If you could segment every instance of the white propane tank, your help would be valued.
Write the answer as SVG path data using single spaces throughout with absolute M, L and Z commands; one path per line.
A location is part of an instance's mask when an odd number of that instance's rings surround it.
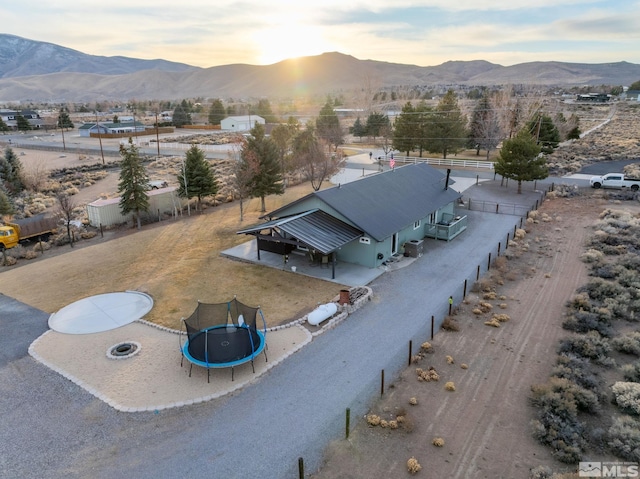
M 314 326 L 319 325 L 323 321 L 329 318 L 334 315 L 337 311 L 337 304 L 332 302 L 319 306 L 308 315 L 308 323 Z

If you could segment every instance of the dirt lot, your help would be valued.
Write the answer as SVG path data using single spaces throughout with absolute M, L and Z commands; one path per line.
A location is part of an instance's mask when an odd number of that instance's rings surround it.
M 507 251 L 511 257 L 502 265 L 503 258 L 493 268 L 489 284 L 495 288 L 497 299 L 486 301 L 478 291 L 470 294 L 453 315 L 460 327 L 460 332 L 439 332 L 431 343 L 434 351 L 407 368 L 401 375 L 370 408 L 370 412 L 387 421 L 395 420 L 400 414 L 404 419 L 397 429 L 369 426 L 366 418 L 352 418 L 352 431 L 349 440 L 336 440 L 326 451 L 326 462 L 314 479 L 328 479 L 408 477 L 407 460 L 413 456 L 423 467 L 416 477 L 439 478 L 528 478 L 531 468 L 546 464 L 556 472 L 576 470 L 552 459 L 550 451 L 532 438 L 529 424 L 535 413 L 528 400 L 531 385 L 546 381 L 554 363 L 558 340 L 566 333 L 561 327 L 566 302 L 587 279 L 586 268 L 579 258 L 593 223 L 605 207 L 628 208 L 640 213 L 638 204 L 613 204 L 597 198 L 548 199 L 539 210 L 541 221 L 527 226 L 528 234 L 519 246 L 511 245 Z M 511 319 L 497 328 L 483 325 L 493 313 L 507 313 Z M 440 377 L 439 381 L 418 381 L 417 368 L 425 370 L 434 367 Z M 483 301 L 492 304 L 492 312 L 477 315 L 472 312 Z M 437 447 L 431 443 L 437 437 L 444 439 L 444 446 Z M 444 384 L 453 380 L 455 391 L 447 391 Z M 418 401 L 416 405 L 409 404 L 412 397 Z M 415 354 L 420 345 L 413 345 Z M 454 363 L 446 361 L 450 355 Z

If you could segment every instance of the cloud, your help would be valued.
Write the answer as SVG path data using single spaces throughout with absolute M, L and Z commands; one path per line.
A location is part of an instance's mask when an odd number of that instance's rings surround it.
M 0 16 L 9 33 L 58 44 L 96 55 L 122 55 L 141 58 L 162 58 L 204 67 L 233 63 L 271 63 L 292 56 L 316 54 L 328 51 L 339 51 L 359 58 L 422 65 L 435 65 L 448 60 L 484 59 L 500 64 L 514 64 L 526 59 L 570 61 L 596 51 L 599 61 L 618 60 L 640 62 L 639 40 L 640 2 L 617 0 L 506 0 L 353 0 L 272 0 L 268 2 L 261 0 L 182 0 L 178 2 L 165 0 L 113 0 L 103 3 L 62 0 L 43 2 L 36 0 L 22 0 L 0 8 Z

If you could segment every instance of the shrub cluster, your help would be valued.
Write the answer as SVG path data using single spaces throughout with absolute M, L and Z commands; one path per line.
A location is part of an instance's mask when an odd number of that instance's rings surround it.
M 583 335 L 579 335 L 566 338 L 560 341 L 559 353 L 563 353 L 572 354 L 593 360 L 595 363 L 607 366 L 612 365 L 612 358 L 608 357 L 611 350 L 611 346 L 609 340 L 596 331 L 590 331 Z
M 615 383 L 612 387 L 615 403 L 622 409 L 637 415 L 640 415 L 640 383 L 632 382 L 624 382 L 620 381 Z
M 632 354 L 636 356 L 640 356 L 640 332 L 634 331 L 615 338 L 611 339 L 611 346 L 617 351 L 629 354 Z
M 613 423 L 609 429 L 607 434 L 608 438 L 607 443 L 609 447 L 613 452 L 624 460 L 640 462 L 640 421 L 628 416 L 615 417 Z

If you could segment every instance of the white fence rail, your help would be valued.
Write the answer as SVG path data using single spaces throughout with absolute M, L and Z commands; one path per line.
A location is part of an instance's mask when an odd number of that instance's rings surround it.
M 450 159 L 427 158 L 419 157 L 412 157 L 394 156 L 395 164 L 402 164 L 417 163 L 421 162 L 426 163 L 432 166 L 441 166 L 455 168 L 465 168 L 484 169 L 493 170 L 494 166 L 494 163 L 489 161 L 476 161 L 472 160 Z M 390 158 L 383 160 L 384 161 L 389 162 Z

